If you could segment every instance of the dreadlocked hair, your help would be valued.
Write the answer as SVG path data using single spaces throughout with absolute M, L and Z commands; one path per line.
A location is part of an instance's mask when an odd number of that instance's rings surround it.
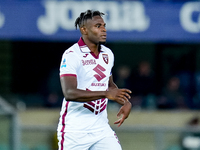
M 86 11 L 81 13 L 79 17 L 76 19 L 75 24 L 75 26 L 76 30 L 78 26 L 80 29 L 81 26 L 84 22 L 85 21 L 88 19 L 92 19 L 92 17 L 97 16 L 102 16 L 105 14 L 103 13 L 98 11 L 88 10 Z

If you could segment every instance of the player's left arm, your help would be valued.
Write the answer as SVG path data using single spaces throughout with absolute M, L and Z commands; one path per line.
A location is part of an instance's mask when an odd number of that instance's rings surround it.
M 124 121 L 129 115 L 131 111 L 132 105 L 129 101 L 128 99 L 130 99 L 130 95 L 128 95 L 132 92 L 131 91 L 127 89 L 127 95 L 128 93 L 127 99 L 124 99 L 124 103 L 118 102 L 118 103 L 122 105 L 122 106 L 119 111 L 117 115 L 118 118 L 121 118 L 113 123 L 115 124 L 119 124 L 118 125 L 119 128 Z M 108 90 L 111 89 L 118 88 L 117 86 L 113 81 L 112 74 L 109 79 L 109 86 Z

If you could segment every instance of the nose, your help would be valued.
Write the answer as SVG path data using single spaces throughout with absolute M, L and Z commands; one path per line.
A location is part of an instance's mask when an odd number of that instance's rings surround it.
M 107 31 L 105 27 L 103 25 L 102 31 L 105 32 Z

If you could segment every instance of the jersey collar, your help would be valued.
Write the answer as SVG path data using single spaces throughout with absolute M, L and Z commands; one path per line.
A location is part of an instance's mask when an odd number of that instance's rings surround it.
M 88 47 L 84 42 L 81 36 L 78 42 L 78 46 L 79 44 L 80 49 L 83 53 L 87 53 L 92 51 L 88 48 Z M 103 51 L 102 46 L 101 47 L 101 51 Z

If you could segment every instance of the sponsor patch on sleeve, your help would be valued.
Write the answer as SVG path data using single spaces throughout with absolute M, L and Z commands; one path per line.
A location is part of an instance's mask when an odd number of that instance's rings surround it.
M 62 62 L 61 67 L 62 68 L 66 67 L 66 60 L 65 58 Z

